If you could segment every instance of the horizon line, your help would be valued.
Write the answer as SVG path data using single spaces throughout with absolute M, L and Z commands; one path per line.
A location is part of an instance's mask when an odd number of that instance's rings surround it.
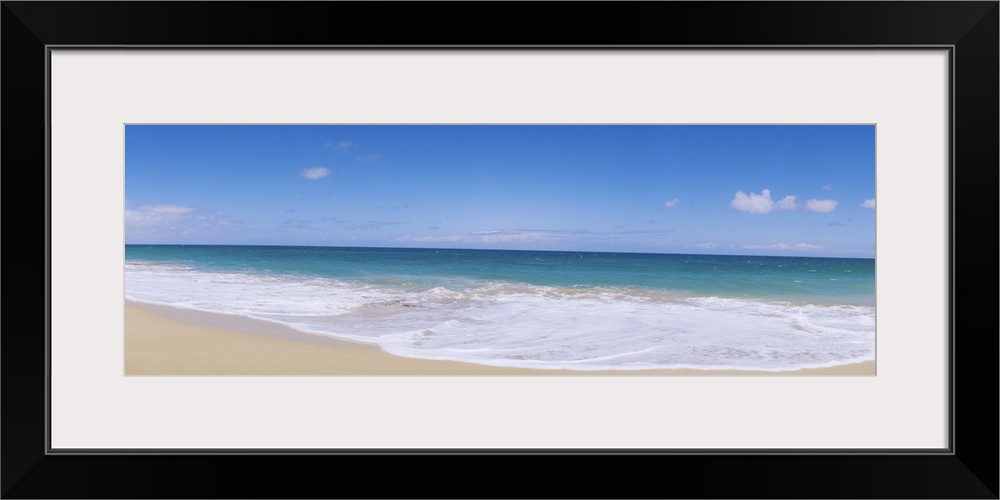
M 304 248 L 337 248 L 341 249 L 354 248 L 408 250 L 450 250 L 493 251 L 544 252 L 579 253 L 590 253 L 599 254 L 604 253 L 617 254 L 662 255 L 720 256 L 725 257 L 760 257 L 805 258 L 858 259 L 865 260 L 876 260 L 875 257 L 816 256 L 804 255 L 743 254 L 709 253 L 657 252 L 631 251 L 605 251 L 583 250 L 546 250 L 511 248 L 470 248 L 448 247 L 416 247 L 394 246 L 363 246 L 341 245 L 303 245 L 281 244 L 240 244 L 224 243 L 220 244 L 210 243 L 125 243 L 125 246 L 193 246 L 248 247 L 281 247 Z

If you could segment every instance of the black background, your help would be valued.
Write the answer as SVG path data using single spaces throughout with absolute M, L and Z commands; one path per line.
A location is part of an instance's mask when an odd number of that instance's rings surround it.
M 998 100 L 998 2 L 751 2 L 533 3 L 117 2 L 3 2 L 0 16 L 2 93 L 3 247 L 9 280 L 3 298 L 2 365 L 2 494 L 4 498 L 301 498 L 414 497 L 787 498 L 998 498 L 998 342 L 997 304 Z M 954 162 L 952 170 L 952 320 L 954 453 L 896 454 L 825 452 L 814 454 L 645 454 L 513 452 L 277 455 L 273 454 L 46 454 L 45 421 L 48 258 L 45 81 L 46 47 L 50 45 L 229 45 L 440 45 L 465 47 L 483 45 L 583 45 L 816 46 L 954 46 Z M 984 297 L 984 308 L 971 302 Z

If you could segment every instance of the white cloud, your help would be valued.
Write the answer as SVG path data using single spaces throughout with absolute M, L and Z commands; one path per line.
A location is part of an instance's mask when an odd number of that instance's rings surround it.
M 644 231 L 638 230 L 603 232 L 596 232 L 585 230 L 536 229 L 495 229 L 460 235 L 438 235 L 404 236 L 397 238 L 397 241 L 412 242 L 459 242 L 469 244 L 479 244 L 553 243 L 570 241 L 579 242 L 594 242 L 617 238 L 624 235 L 645 234 L 665 234 L 675 232 L 671 229 L 663 231 Z M 436 225 L 429 229 L 440 229 Z
M 336 140 L 327 140 L 322 144 L 322 148 L 327 149 L 335 149 L 341 152 L 345 153 L 356 147 L 358 145 L 356 143 L 346 140 L 334 141 Z
M 777 208 L 784 210 L 795 210 L 800 206 L 796 201 L 797 196 L 789 195 L 784 198 L 776 203 Z
M 478 244 L 543 242 L 577 240 L 581 237 L 591 235 L 587 231 L 575 230 L 519 229 L 495 229 L 466 235 L 436 236 L 406 236 L 398 238 L 399 241 L 432 242 L 458 242 Z
M 770 196 L 770 191 L 765 189 L 759 194 L 753 193 L 747 194 L 742 191 L 737 192 L 731 203 L 732 207 L 745 212 L 763 214 L 771 212 L 774 207 L 774 203 Z
M 837 201 L 829 199 L 825 200 L 812 199 L 805 201 L 805 209 L 810 211 L 822 213 L 828 213 L 834 211 L 838 203 Z
M 311 180 L 317 180 L 326 177 L 330 174 L 330 170 L 325 167 L 312 167 L 314 168 L 303 169 L 300 173 L 301 177 Z
M 382 228 L 386 226 L 399 225 L 404 223 L 400 222 L 372 221 L 368 221 L 370 222 L 353 224 L 344 226 L 346 229 L 355 230 L 371 230 L 378 229 Z
M 470 236 L 475 240 L 486 243 L 497 243 L 530 242 L 556 240 L 572 239 L 582 231 L 562 230 L 532 230 L 510 229 L 499 229 L 475 233 Z
M 679 199 L 675 198 L 672 200 L 664 202 L 661 208 L 666 209 L 672 208 L 678 205 L 679 201 Z
M 789 195 L 776 202 L 771 199 L 771 192 L 767 189 L 763 189 L 760 194 L 754 193 L 747 194 L 742 191 L 737 192 L 731 203 L 732 207 L 745 212 L 751 213 L 764 214 L 772 212 L 775 208 L 792 211 L 802 208 L 813 212 L 826 213 L 832 212 L 839 202 L 831 199 L 824 200 L 812 199 L 808 200 L 804 203 L 797 202 L 797 196 Z
M 828 184 L 821 187 L 821 190 L 826 191 L 831 191 L 833 190 L 833 186 L 832 184 Z
M 713 243 L 698 243 L 692 245 L 693 247 L 701 249 L 713 249 L 717 248 L 717 245 Z
M 223 212 L 207 212 L 202 209 L 177 205 L 144 205 L 134 208 L 126 200 L 125 217 L 125 236 L 127 242 L 152 243 L 181 243 L 205 236 L 217 236 L 224 233 L 231 233 L 243 222 L 226 219 Z
M 456 242 L 467 241 L 466 237 L 460 236 L 405 236 L 396 239 L 399 241 L 424 242 Z
M 331 144 L 333 148 L 337 150 L 342 152 L 346 152 L 350 150 L 356 146 L 356 144 L 350 141 L 342 140 L 335 144 Z
M 784 243 L 777 243 L 779 244 L 765 245 L 743 245 L 741 248 L 753 250 L 788 250 L 803 251 L 807 252 L 821 249 L 823 247 L 816 245 L 803 243 L 793 244 L 795 245 Z
M 150 228 L 163 226 L 183 220 L 196 210 L 195 208 L 175 205 L 143 205 L 136 209 L 125 208 L 125 220 L 126 228 Z
M 858 205 L 863 208 L 874 209 L 876 208 L 876 202 L 874 198 L 872 199 L 866 199 L 862 204 Z

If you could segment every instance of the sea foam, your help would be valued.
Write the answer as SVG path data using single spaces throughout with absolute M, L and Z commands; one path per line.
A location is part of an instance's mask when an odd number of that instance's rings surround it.
M 634 287 L 544 286 L 505 281 L 452 278 L 427 285 L 426 280 L 401 276 L 351 280 L 293 275 L 208 271 L 180 264 L 126 261 L 126 299 L 274 321 L 307 332 L 372 343 L 393 354 L 417 358 L 451 360 L 499 366 L 578 370 L 671 368 L 781 370 L 828 366 L 875 359 L 875 308 L 871 306 L 794 303 L 760 299 L 707 296 Z

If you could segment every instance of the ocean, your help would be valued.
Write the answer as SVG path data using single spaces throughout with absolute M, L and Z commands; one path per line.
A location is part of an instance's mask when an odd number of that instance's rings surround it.
M 197 245 L 125 245 L 125 299 L 247 317 L 279 323 L 304 332 L 375 344 L 393 355 L 512 367 L 583 370 L 634 370 L 660 368 L 729 369 L 780 371 L 854 363 L 875 358 L 875 260 L 867 259 L 489 250 Z

